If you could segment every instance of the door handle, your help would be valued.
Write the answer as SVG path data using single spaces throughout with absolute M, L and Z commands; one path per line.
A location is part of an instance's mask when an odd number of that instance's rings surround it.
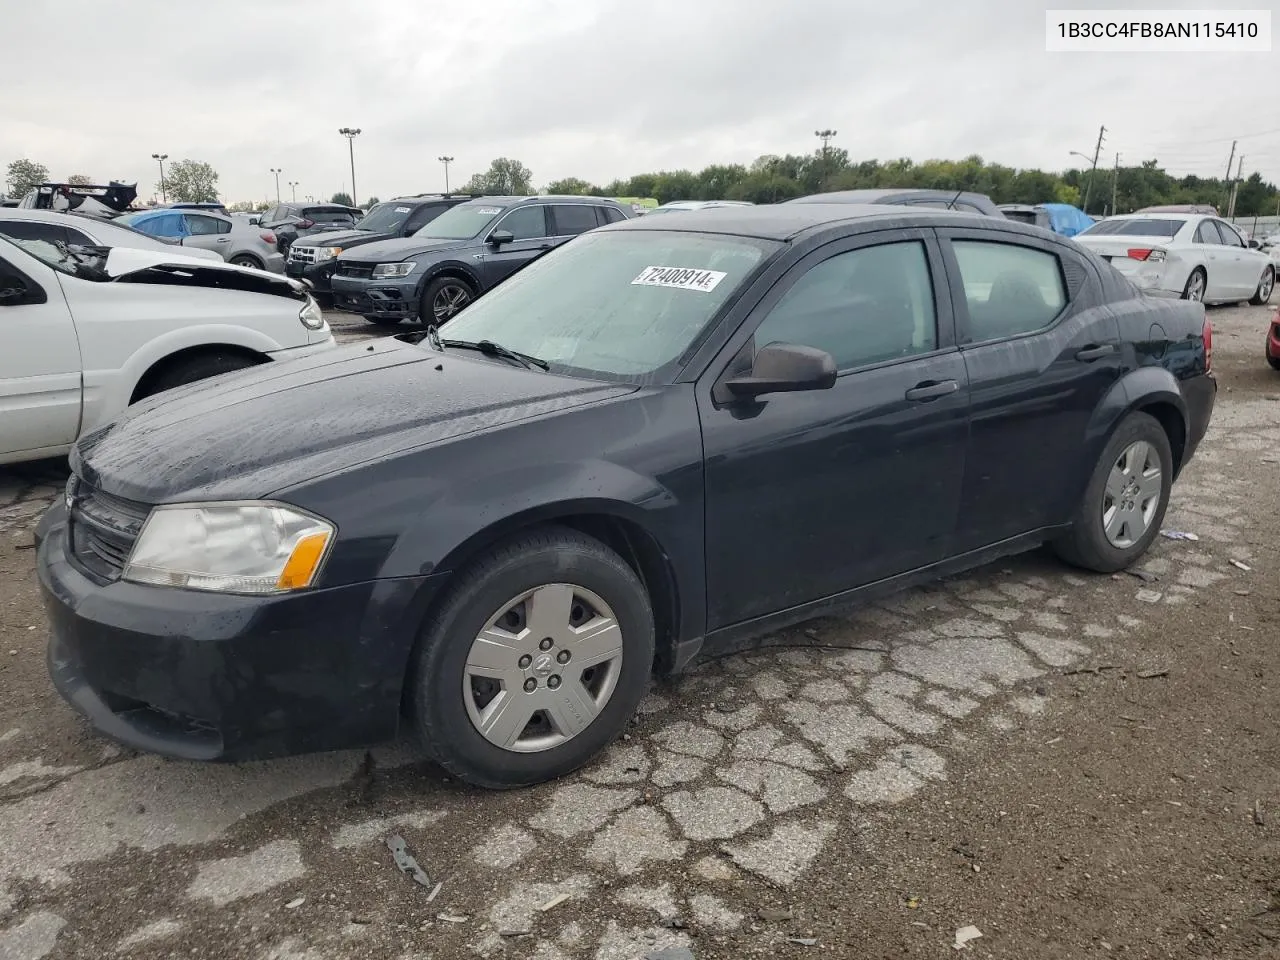
M 1112 354 L 1117 350 L 1114 344 L 1103 344 L 1101 345 L 1093 345 L 1082 348 L 1075 353 L 1075 359 L 1082 362 L 1090 362 Z
M 218 238 L 216 242 L 219 243 L 228 243 L 230 242 L 230 238 Z
M 942 381 L 926 381 L 906 391 L 905 398 L 910 401 L 917 401 L 928 402 L 958 391 L 959 385 L 956 380 L 946 380 Z

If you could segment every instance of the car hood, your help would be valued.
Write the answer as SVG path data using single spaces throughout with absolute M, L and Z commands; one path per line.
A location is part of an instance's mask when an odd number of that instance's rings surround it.
M 460 240 L 439 240 L 412 237 L 408 238 L 385 240 L 360 247 L 357 253 L 349 256 L 345 253 L 338 259 L 347 259 L 365 262 L 397 262 L 428 253 L 449 251 L 468 246 L 476 242 L 474 239 Z
M 395 238 L 393 234 L 365 231 L 351 229 L 308 234 L 294 245 L 301 247 L 319 246 L 331 246 L 348 247 L 356 245 L 361 245 Z
M 144 503 L 263 498 L 307 481 L 399 453 L 632 392 L 635 387 L 554 376 L 452 351 L 443 354 L 391 337 L 372 344 L 358 343 L 286 363 L 270 363 L 163 393 L 130 408 L 118 422 L 83 436 L 70 457 L 76 473 L 111 495 Z

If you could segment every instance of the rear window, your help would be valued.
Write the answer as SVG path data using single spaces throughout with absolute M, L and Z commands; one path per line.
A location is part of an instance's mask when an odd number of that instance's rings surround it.
M 1025 211 L 1009 210 L 1007 209 L 1003 211 L 1006 218 L 1018 222 L 1034 225 L 1037 221 L 1037 216 L 1035 210 Z
M 1185 224 L 1185 219 L 1142 218 L 1140 219 L 1112 220 L 1101 221 L 1081 232 L 1080 236 L 1103 236 L 1107 235 L 1173 238 Z
M 303 211 L 303 216 L 319 223 L 353 223 L 355 218 L 352 211 L 341 208 L 311 208 Z

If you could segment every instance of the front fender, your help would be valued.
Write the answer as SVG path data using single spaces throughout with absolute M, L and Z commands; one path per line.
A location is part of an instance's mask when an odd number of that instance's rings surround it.
M 456 273 L 464 276 L 476 290 L 480 290 L 482 284 L 478 273 L 469 265 L 459 260 L 452 259 L 429 265 L 424 269 L 416 291 L 418 297 L 420 298 L 430 282 L 442 274 L 449 273 Z

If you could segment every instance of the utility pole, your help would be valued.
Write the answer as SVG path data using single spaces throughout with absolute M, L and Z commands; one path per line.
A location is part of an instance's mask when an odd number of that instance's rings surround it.
M 279 177 L 282 172 L 282 168 L 269 168 L 269 171 L 275 176 L 275 180 L 277 199 L 277 204 L 281 203 L 280 188 L 280 182 Z
M 352 190 L 350 196 L 353 206 L 358 206 L 356 187 L 354 164 L 353 142 L 355 137 L 361 133 L 361 128 L 342 127 L 338 132 L 343 136 L 347 137 L 349 145 L 349 154 L 352 186 Z
M 1101 126 L 1092 161 L 1089 179 L 1087 183 L 1082 208 L 1083 212 L 1088 213 L 1088 205 L 1093 184 L 1095 177 L 1097 164 L 1104 139 L 1106 129 L 1105 126 Z
M 445 193 L 447 196 L 450 192 L 449 183 L 449 164 L 456 159 L 452 156 L 439 156 L 438 159 L 443 165 L 444 169 L 445 189 Z
M 1238 162 L 1237 171 L 1235 179 L 1231 183 L 1230 196 L 1227 214 L 1228 218 L 1234 220 L 1234 216 L 1238 192 L 1238 188 L 1242 172 L 1244 155 L 1240 155 Z
M 822 175 L 820 183 L 820 191 L 825 186 L 829 176 L 828 153 L 828 147 L 830 140 L 837 136 L 838 131 L 828 128 L 815 131 L 815 136 L 822 140 Z
M 1115 158 L 1115 163 L 1113 179 L 1113 188 L 1111 202 L 1111 215 L 1115 216 L 1118 212 L 1117 205 L 1118 181 L 1118 175 L 1120 154 L 1117 152 Z
M 1238 141 L 1233 140 L 1224 178 L 1227 188 L 1227 194 L 1229 199 L 1230 191 L 1230 184 L 1232 164 L 1233 164 Z

